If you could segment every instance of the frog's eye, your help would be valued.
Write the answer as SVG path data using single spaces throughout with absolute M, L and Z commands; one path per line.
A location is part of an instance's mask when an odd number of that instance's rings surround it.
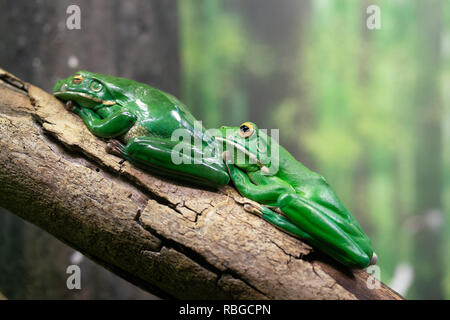
M 254 127 L 251 123 L 247 122 L 241 125 L 239 129 L 239 135 L 244 138 L 247 138 L 251 136 L 254 132 Z
M 73 84 L 80 84 L 84 79 L 85 78 L 81 75 L 74 75 L 72 80 Z
M 101 90 L 102 90 L 102 84 L 100 82 L 96 81 L 92 81 L 90 86 L 92 90 L 97 92 Z

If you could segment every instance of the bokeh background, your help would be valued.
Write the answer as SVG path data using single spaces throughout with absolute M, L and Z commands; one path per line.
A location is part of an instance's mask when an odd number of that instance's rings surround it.
M 381 279 L 408 298 L 423 299 L 449 299 L 450 292 L 450 2 L 443 0 L 222 0 L 36 1 L 0 0 L 0 67 L 49 91 L 57 79 L 82 69 L 132 78 L 171 92 L 180 97 L 206 126 L 237 125 L 250 119 L 262 128 L 279 128 L 281 144 L 287 148 L 304 164 L 325 176 L 343 202 L 357 218 L 372 239 L 379 261 Z M 0 291 L 8 298 L 78 299 L 93 298 L 154 298 L 104 270 L 37 228 L 2 210 L 0 214 Z M 67 291 L 65 269 L 72 261 L 79 263 L 83 271 L 83 289 L 78 292 Z M 71 4 L 78 4 L 81 10 L 81 30 L 67 30 L 65 23 L 67 18 L 66 9 Z M 367 29 L 368 5 L 378 5 L 381 10 L 381 29 Z

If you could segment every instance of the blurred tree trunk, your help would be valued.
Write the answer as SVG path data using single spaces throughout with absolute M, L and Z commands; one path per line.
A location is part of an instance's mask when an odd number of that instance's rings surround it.
M 66 20 L 69 16 L 65 10 L 74 2 L 65 0 L 18 1 L 0 0 L 0 65 L 21 77 L 35 83 L 39 83 L 42 88 L 50 90 L 57 79 L 68 76 L 80 69 L 126 77 L 141 81 L 175 94 L 179 95 L 179 68 L 176 0 L 131 1 L 89 0 L 75 1 L 81 11 L 81 30 L 67 30 Z M 0 215 L 0 260 L 8 263 L 0 264 L 0 288 L 8 298 L 60 298 L 77 297 L 66 289 L 66 268 L 70 263 L 69 258 L 74 251 L 41 231 L 3 210 Z M 78 297 L 87 298 L 129 298 L 150 297 L 122 282 L 108 272 L 89 262 L 83 269 L 89 279 L 84 285 L 84 289 Z M 105 290 L 97 286 L 98 281 L 106 286 Z
M 440 45 L 442 26 L 442 2 L 438 0 L 424 1 L 418 0 L 417 4 L 418 20 L 417 30 L 418 36 L 418 46 L 417 50 L 419 65 L 417 88 L 416 105 L 416 212 L 420 226 L 415 237 L 415 260 L 416 258 L 415 298 L 442 299 L 443 295 L 442 281 L 443 277 L 442 224 L 443 216 L 441 194 L 442 196 L 442 167 L 441 132 L 442 102 L 440 89 L 441 53 Z

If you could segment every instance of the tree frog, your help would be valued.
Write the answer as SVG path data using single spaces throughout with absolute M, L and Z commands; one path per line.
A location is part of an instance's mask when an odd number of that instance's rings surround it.
M 265 219 L 287 232 L 302 239 L 326 253 L 338 261 L 352 268 L 364 268 L 376 263 L 377 257 L 372 248 L 371 241 L 356 220 L 340 201 L 325 179 L 320 175 L 308 169 L 298 161 L 274 139 L 258 128 L 254 123 L 247 122 L 238 127 L 220 127 L 220 133 L 215 140 L 223 143 L 223 155 L 224 161 L 227 165 L 231 179 L 238 190 L 242 195 L 263 205 L 257 212 Z
M 229 181 L 227 169 L 220 154 L 215 153 L 215 141 L 196 120 L 183 103 L 172 95 L 142 83 L 127 79 L 84 71 L 80 71 L 71 76 L 57 82 L 53 89 L 54 95 L 65 102 L 67 107 L 80 116 L 88 128 L 94 135 L 104 138 L 115 138 L 107 143 L 107 151 L 120 156 L 139 166 L 156 173 L 172 177 L 196 184 L 215 187 L 226 185 Z M 184 129 L 191 141 L 172 139 L 172 133 L 178 129 Z M 177 162 L 173 162 L 173 152 L 175 147 L 180 149 L 180 142 L 185 151 Z

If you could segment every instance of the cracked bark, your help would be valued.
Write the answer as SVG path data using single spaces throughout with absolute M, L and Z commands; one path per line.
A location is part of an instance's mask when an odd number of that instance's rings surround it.
M 26 83 L 0 68 L 0 205 L 40 227 L 108 269 L 140 287 L 160 296 L 169 298 L 210 299 L 402 299 L 399 295 L 384 285 L 371 290 L 366 285 L 369 275 L 361 270 L 347 270 L 305 244 L 280 231 L 263 220 L 244 211 L 241 198 L 234 189 L 228 186 L 216 191 L 189 187 L 142 172 L 121 159 L 105 152 L 105 141 L 92 135 L 79 118 L 65 110 L 61 102 L 39 88 Z

